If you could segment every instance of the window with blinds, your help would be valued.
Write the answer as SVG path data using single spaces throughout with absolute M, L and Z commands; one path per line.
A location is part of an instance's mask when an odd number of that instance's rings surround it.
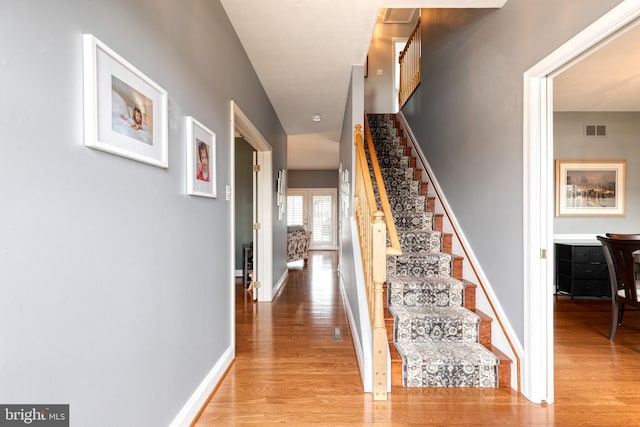
M 333 242 L 333 220 L 332 216 L 333 212 L 332 197 L 329 195 L 313 195 L 312 200 L 312 212 L 313 216 L 312 221 L 312 238 L 314 242 L 321 243 L 329 243 Z
M 293 226 L 297 225 L 304 226 L 304 195 L 287 195 L 287 226 Z
M 310 249 L 336 249 L 337 234 L 336 217 L 336 209 L 337 189 L 332 189 L 319 188 L 315 189 L 292 189 L 288 190 L 287 199 L 287 226 L 303 226 L 306 230 L 311 232 Z

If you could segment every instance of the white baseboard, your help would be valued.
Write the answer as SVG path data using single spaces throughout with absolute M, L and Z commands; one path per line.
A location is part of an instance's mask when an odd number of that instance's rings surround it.
M 284 272 L 279 279 L 274 285 L 273 291 L 272 293 L 274 300 L 277 295 L 279 291 L 280 291 L 286 280 L 288 276 L 288 271 L 286 268 Z
M 369 312 L 368 312 L 364 273 L 362 267 L 363 266 L 360 249 L 360 244 L 355 217 L 349 217 L 350 229 L 353 254 L 354 282 L 351 286 L 355 286 L 356 298 L 356 307 L 352 306 L 347 293 L 345 281 L 341 272 L 340 277 L 340 288 L 352 333 L 353 341 L 360 370 L 363 388 L 364 392 L 373 392 L 373 364 L 371 351 L 372 347 L 372 329 L 369 320 Z M 361 335 L 359 337 L 356 331 L 359 331 Z
M 371 361 L 365 358 L 361 342 L 357 338 L 357 333 L 352 332 L 352 339 L 354 346 L 364 391 L 369 393 L 371 387 L 366 386 L 371 382 L 367 375 L 372 369 Z M 341 294 L 351 331 L 358 331 L 350 304 L 345 291 L 343 278 L 341 274 L 339 277 Z
M 202 407 L 206 402 L 212 392 L 221 380 L 224 374 L 234 359 L 234 349 L 229 347 L 196 389 L 170 425 L 170 427 L 188 427 L 192 423 Z

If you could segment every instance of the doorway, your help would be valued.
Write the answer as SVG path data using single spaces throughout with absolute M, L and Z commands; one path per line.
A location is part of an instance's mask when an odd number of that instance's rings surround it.
M 530 400 L 536 403 L 554 403 L 553 299 L 554 279 L 553 227 L 554 205 L 553 118 L 553 77 L 590 50 L 625 28 L 640 16 L 640 3 L 629 0 L 625 0 L 602 17 L 524 73 L 524 112 L 523 116 L 524 134 L 523 138 L 524 148 L 523 170 L 524 190 L 524 231 L 523 236 L 524 248 L 524 348 L 528 350 L 522 366 L 522 393 Z
M 287 226 L 302 226 L 306 230 L 311 232 L 310 250 L 337 250 L 337 225 L 336 210 L 337 190 L 334 188 L 326 188 L 324 189 L 292 189 L 287 191 Z
M 255 160 L 259 166 L 255 172 L 255 177 L 252 191 L 255 196 L 253 200 L 254 212 L 253 251 L 253 280 L 260 283 L 255 293 L 257 301 L 271 301 L 273 297 L 273 269 L 272 265 L 273 255 L 272 247 L 273 235 L 273 222 L 271 206 L 273 206 L 272 185 L 273 178 L 272 167 L 272 149 L 270 145 L 255 126 L 251 122 L 234 101 L 231 101 L 231 134 L 232 144 L 235 144 L 235 135 L 240 134 L 244 139 L 255 151 Z M 232 218 L 236 217 L 235 206 L 235 188 L 231 193 Z M 235 150 L 232 150 L 233 158 L 230 164 L 235 165 Z M 255 187 L 255 181 L 260 181 L 260 192 Z M 230 283 L 235 287 L 235 274 Z M 236 254 L 235 240 L 232 252 Z M 233 271 L 235 272 L 235 258 Z M 231 226 L 235 229 L 235 223 Z
M 249 286 L 249 273 L 253 271 L 252 265 L 253 257 L 253 236 L 254 210 L 253 171 L 253 161 L 256 151 L 238 132 L 235 137 L 234 151 L 235 155 L 234 168 L 234 187 L 235 191 L 234 204 L 235 213 L 234 217 L 235 225 L 235 277 L 242 277 L 245 288 Z

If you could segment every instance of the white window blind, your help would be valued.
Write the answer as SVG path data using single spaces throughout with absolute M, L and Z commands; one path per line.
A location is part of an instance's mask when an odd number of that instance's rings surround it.
M 323 243 L 332 242 L 333 238 L 333 221 L 332 214 L 333 212 L 332 199 L 330 195 L 313 195 L 312 201 L 313 205 L 312 213 L 313 211 L 312 238 L 314 242 Z
M 294 225 L 304 225 L 304 211 L 303 207 L 304 201 L 304 196 L 300 195 L 287 195 L 287 225 L 291 226 Z

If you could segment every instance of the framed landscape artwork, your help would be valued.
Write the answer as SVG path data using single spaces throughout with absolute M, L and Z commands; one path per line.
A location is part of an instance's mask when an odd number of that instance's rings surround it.
M 168 168 L 168 133 L 167 92 L 161 87 L 91 34 L 83 34 L 84 121 L 84 145 L 90 147 L 164 168 Z
M 626 162 L 622 160 L 599 160 L 595 161 L 575 160 L 556 160 L 556 216 L 622 216 L 626 215 L 625 206 L 626 202 L 625 193 L 625 172 Z

